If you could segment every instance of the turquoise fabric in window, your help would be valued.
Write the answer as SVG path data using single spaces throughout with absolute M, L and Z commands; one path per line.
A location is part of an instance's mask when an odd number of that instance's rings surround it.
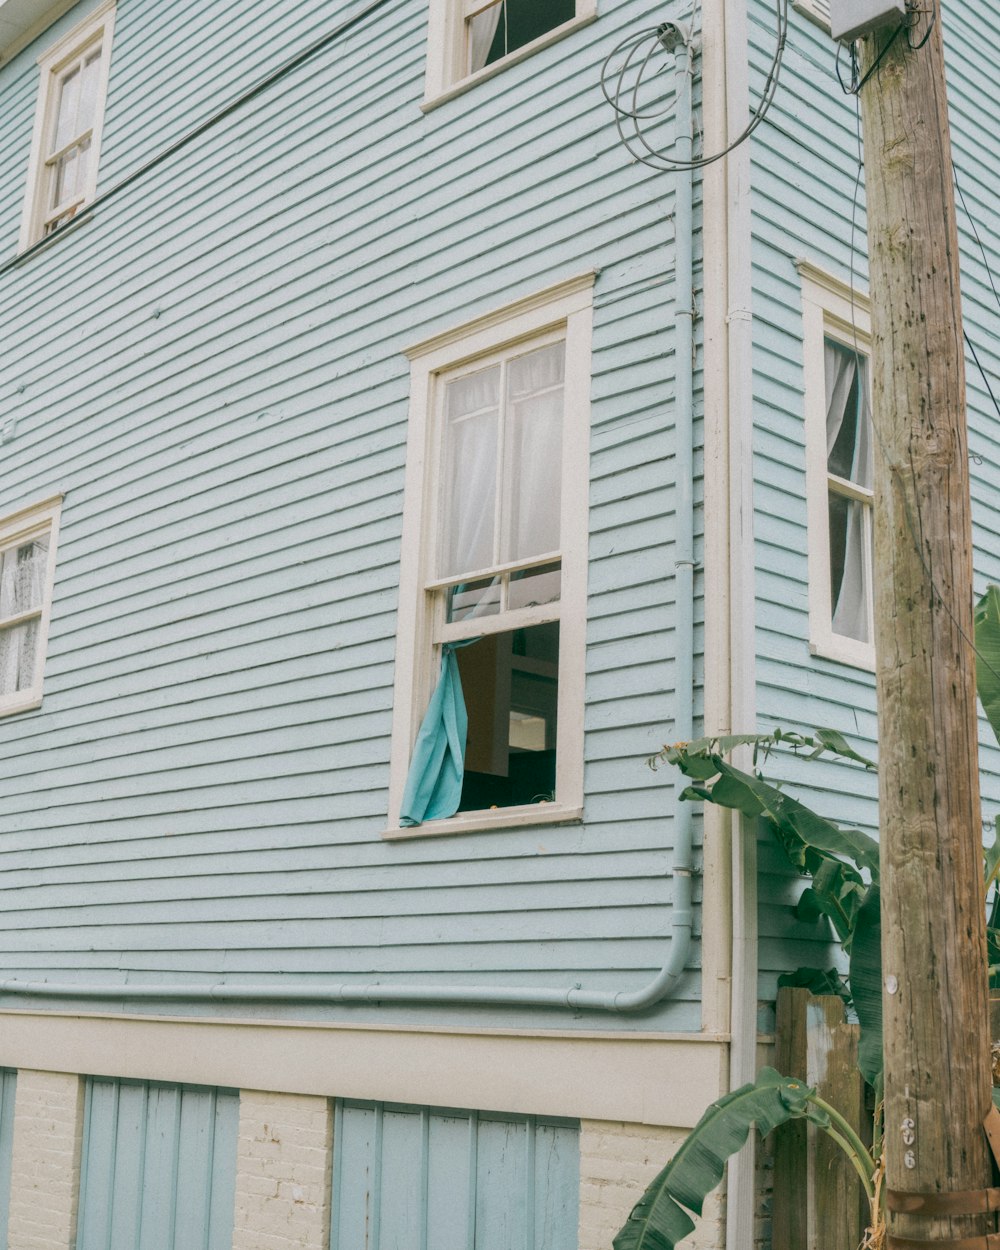
M 416 826 L 425 821 L 450 817 L 458 811 L 462 793 L 468 720 L 457 661 L 453 646 L 443 647 L 441 674 L 416 738 L 403 796 L 400 819 L 401 826 Z

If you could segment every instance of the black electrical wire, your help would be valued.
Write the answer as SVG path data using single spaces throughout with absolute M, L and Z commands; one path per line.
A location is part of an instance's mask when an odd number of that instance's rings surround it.
M 777 90 L 788 31 L 788 0 L 775 0 L 777 37 L 775 50 L 759 101 L 749 123 L 739 135 L 720 151 L 687 160 L 678 160 L 652 145 L 643 133 L 642 124 L 664 117 L 670 111 L 670 100 L 661 107 L 645 111 L 639 107 L 639 94 L 647 78 L 654 55 L 667 51 L 662 41 L 663 26 L 643 29 L 620 42 L 606 57 L 601 69 L 601 85 L 604 96 L 615 112 L 616 127 L 620 140 L 635 160 L 657 170 L 690 170 L 702 168 L 723 158 L 748 139 L 765 119 Z M 610 70 L 612 61 L 625 56 L 619 69 Z M 632 88 L 626 87 L 626 79 L 630 72 L 635 75 Z M 622 103 L 630 94 L 632 108 Z M 626 134 L 626 123 L 631 123 L 631 131 Z
M 370 2 L 232 99 L 218 111 L 207 118 L 88 203 L 72 218 L 59 228 L 0 265 L 0 276 L 20 265 L 45 248 L 54 240 L 89 218 L 97 208 L 140 179 L 323 50 L 391 0 L 370 0 Z
M 841 69 L 841 50 L 844 44 L 838 44 L 836 63 L 836 69 L 838 80 L 844 93 L 856 96 L 877 71 L 882 61 L 903 31 L 909 29 L 905 21 L 899 24 L 884 45 L 873 63 L 863 76 L 859 78 L 860 69 L 855 44 L 850 45 L 851 79 L 850 85 L 845 84 Z

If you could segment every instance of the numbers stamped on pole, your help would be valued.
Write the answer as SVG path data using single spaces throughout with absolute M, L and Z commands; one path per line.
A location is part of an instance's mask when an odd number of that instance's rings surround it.
M 906 1117 L 901 1122 L 900 1130 L 904 1146 L 913 1147 L 916 1140 L 916 1127 L 915 1122 L 912 1118 Z M 916 1166 L 915 1150 L 907 1148 L 903 1157 L 904 1167 L 913 1170 Z

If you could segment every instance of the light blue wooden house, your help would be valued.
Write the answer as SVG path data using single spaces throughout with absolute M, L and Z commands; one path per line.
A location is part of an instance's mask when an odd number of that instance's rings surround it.
M 794 916 L 800 884 L 756 830 L 678 802 L 675 778 L 644 763 L 664 742 L 773 724 L 831 725 L 873 750 L 869 456 L 860 402 L 869 329 L 854 101 L 839 89 L 824 0 L 794 0 L 775 103 L 751 138 L 705 170 L 658 172 L 631 158 L 601 88 L 602 63 L 625 40 L 656 49 L 667 113 L 653 143 L 676 158 L 724 147 L 752 115 L 774 53 L 775 7 L 756 0 L 394 0 L 0 1 L 0 1247 L 22 1250 L 605 1250 L 639 1193 L 705 1107 L 766 1055 L 777 974 L 824 958 L 829 933 Z M 968 0 L 952 0 L 946 18 L 956 157 L 969 214 L 961 217 L 967 327 L 985 373 L 969 372 L 979 581 L 1000 578 L 997 420 L 998 314 L 985 263 L 997 263 L 1000 119 L 990 81 L 1000 42 Z M 739 1163 L 691 1245 L 745 1250 L 758 1235 L 752 1162 Z M 801 776 L 829 815 L 871 825 L 873 787 L 833 764 Z M 985 793 L 999 799 L 996 751 L 985 752 Z

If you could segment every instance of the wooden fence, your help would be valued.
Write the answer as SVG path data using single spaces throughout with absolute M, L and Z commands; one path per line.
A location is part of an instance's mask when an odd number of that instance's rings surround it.
M 773 1250 L 857 1250 L 868 1221 L 868 1208 L 857 1176 L 846 1156 L 828 1136 L 801 1120 L 778 1129 L 774 1137 Z M 871 1140 L 871 1115 L 866 1109 L 865 1086 L 857 1067 L 858 1026 L 845 1021 L 843 1001 L 833 996 L 815 997 L 806 989 L 781 988 L 777 999 L 776 1066 L 783 1074 L 801 1078 L 844 1115 L 866 1142 Z

